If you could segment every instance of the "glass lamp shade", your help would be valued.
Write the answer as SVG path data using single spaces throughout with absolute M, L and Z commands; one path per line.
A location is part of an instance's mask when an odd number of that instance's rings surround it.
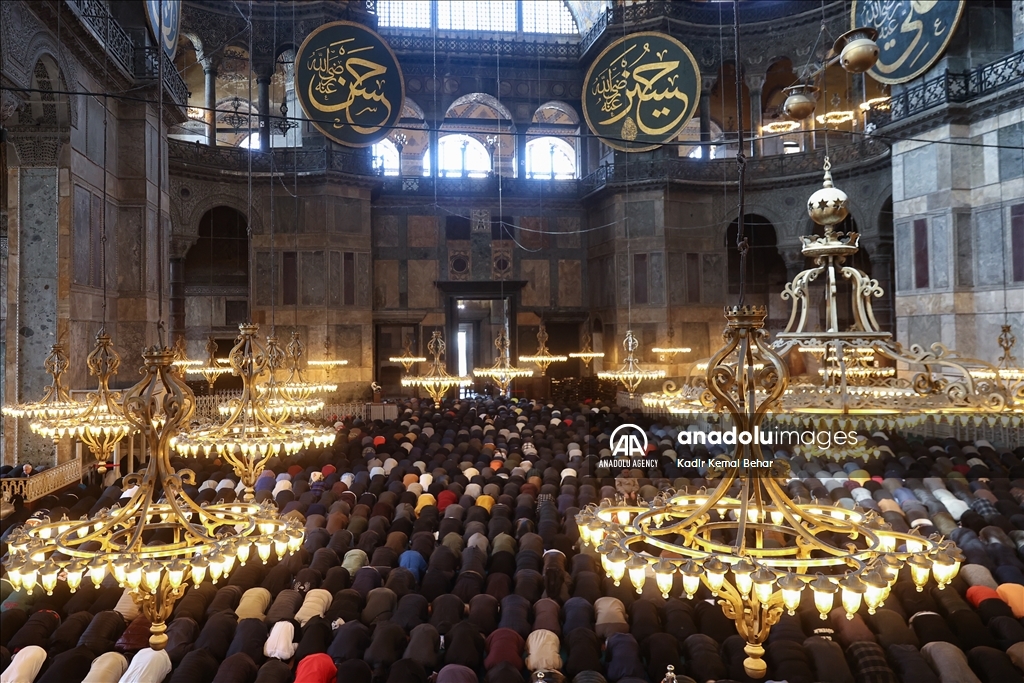
M 839 589 L 837 585 L 828 579 L 823 574 L 818 574 L 816 579 L 809 584 L 813 592 L 815 606 L 819 613 L 822 620 L 827 619 L 828 615 L 832 608 L 835 594 Z

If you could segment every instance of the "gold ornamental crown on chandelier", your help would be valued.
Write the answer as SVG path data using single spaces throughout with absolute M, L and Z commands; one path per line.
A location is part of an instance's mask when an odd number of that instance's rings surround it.
M 428 351 L 432 357 L 429 369 L 424 375 L 414 377 L 410 376 L 403 377 L 401 381 L 402 386 L 411 386 L 425 389 L 431 397 L 435 404 L 440 405 L 446 393 L 454 387 L 468 387 L 474 382 L 470 376 L 452 376 L 444 366 L 444 357 L 446 349 L 446 345 L 439 331 L 435 330 L 427 345 Z
M 538 366 L 541 376 L 545 375 L 547 370 L 551 364 L 558 362 L 567 362 L 568 356 L 550 353 L 546 345 L 548 339 L 548 335 L 543 321 L 540 321 L 537 337 L 538 343 L 538 348 L 535 354 L 531 355 L 519 355 L 519 362 L 524 363 L 532 363 Z

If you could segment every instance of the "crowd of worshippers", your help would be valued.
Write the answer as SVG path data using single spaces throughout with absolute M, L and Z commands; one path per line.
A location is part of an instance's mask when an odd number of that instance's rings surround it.
M 237 565 L 226 580 L 190 587 L 174 608 L 163 651 L 148 648 L 149 623 L 110 575 L 98 590 L 88 581 L 73 595 L 61 581 L 50 597 L 38 588 L 29 596 L 0 579 L 0 683 L 478 683 L 570 682 L 659 683 L 673 666 L 678 681 L 751 681 L 743 671 L 744 641 L 705 588 L 688 601 L 677 584 L 666 601 L 651 580 L 638 595 L 628 580 L 615 587 L 592 549 L 581 547 L 574 517 L 581 508 L 605 499 L 652 499 L 660 490 L 695 491 L 715 485 L 702 470 L 679 468 L 677 462 L 716 453 L 677 445 L 675 428 L 611 406 L 461 401 L 438 409 L 410 401 L 395 421 L 338 420 L 335 446 L 269 462 L 254 488 L 257 501 L 273 500 L 280 512 L 304 522 L 306 535 L 301 551 L 283 559 Z M 875 432 L 868 440 L 876 458 L 835 462 L 777 451 L 790 465 L 789 494 L 799 502 L 824 501 L 879 513 L 894 529 L 953 537 L 967 558 L 958 578 L 943 591 L 932 584 L 919 593 L 904 570 L 883 608 L 848 619 L 841 607 L 822 620 L 808 590 L 796 615 L 783 614 L 766 642 L 767 680 L 794 683 L 1024 683 L 1024 450 L 997 449 L 987 442 L 915 440 Z M 3 511 L 0 542 L 6 572 L 7 539 L 13 527 L 41 519 L 80 518 L 127 501 L 133 492 L 118 479 L 104 488 L 95 484 Z M 650 455 L 662 463 L 658 469 L 624 472 L 617 478 L 593 466 L 595 458 L 608 456 L 610 432 L 625 421 L 648 430 Z M 244 491 L 230 468 L 218 460 L 173 462 L 198 472 L 186 493 L 201 503 L 231 502 Z

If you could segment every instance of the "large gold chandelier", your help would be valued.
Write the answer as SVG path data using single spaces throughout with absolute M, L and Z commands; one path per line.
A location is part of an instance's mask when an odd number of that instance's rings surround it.
M 97 378 L 97 390 L 88 394 L 80 414 L 48 421 L 47 435 L 54 439 L 57 430 L 69 429 L 86 445 L 98 462 L 103 463 L 108 461 L 117 443 L 135 431 L 135 427 L 127 419 L 121 406 L 121 392 L 110 390 L 109 385 L 110 378 L 117 374 L 121 361 L 113 346 L 111 338 L 102 329 L 96 336 L 96 346 L 86 359 L 90 374 Z
M 304 448 L 325 446 L 334 443 L 337 434 L 333 429 L 315 427 L 309 424 L 287 422 L 287 416 L 275 417 L 268 412 L 266 402 L 270 392 L 262 391 L 258 383 L 269 373 L 269 356 L 266 348 L 257 337 L 259 325 L 250 323 L 239 324 L 240 334 L 229 355 L 229 361 L 234 373 L 240 377 L 243 385 L 240 397 L 230 402 L 231 412 L 224 423 L 202 426 L 175 436 L 170 446 L 182 455 L 191 456 L 216 454 L 229 462 L 242 481 L 246 499 L 251 500 L 256 479 L 269 459 L 275 455 L 293 454 Z
M 307 367 L 315 367 L 324 369 L 326 372 L 348 364 L 348 359 L 338 359 L 331 356 L 331 347 L 330 338 L 325 336 L 323 343 L 323 359 L 311 359 L 307 360 Z
M 277 373 L 285 361 L 286 353 L 280 346 L 277 336 L 272 332 L 266 339 L 267 379 L 258 385 L 259 396 L 266 413 L 279 422 L 321 412 L 324 406 L 324 402 L 310 393 L 300 397 L 297 391 L 294 393 L 288 390 L 283 382 L 278 381 Z M 236 406 L 232 400 L 219 405 L 219 413 L 226 418 L 230 417 Z
M 802 592 L 809 589 L 822 620 L 830 614 L 837 592 L 848 619 L 865 603 L 871 613 L 884 603 L 902 565 L 907 564 L 919 592 L 932 576 L 941 590 L 956 576 L 963 558 L 954 544 L 893 531 L 879 517 L 828 504 L 797 504 L 783 489 L 789 470 L 786 461 L 769 459 L 762 450 L 755 429 L 776 406 L 788 386 L 787 366 L 767 342 L 765 307 L 739 306 L 726 309 L 725 345 L 712 357 L 706 375 L 705 410 L 726 414 L 741 436 L 734 452 L 713 463 L 709 477 L 719 481 L 712 492 L 697 494 L 667 492 L 652 501 L 605 503 L 586 509 L 576 517 L 582 541 L 598 550 L 604 570 L 617 586 L 626 575 L 639 594 L 651 577 L 666 598 L 680 582 L 684 596 L 692 599 L 703 582 L 746 641 L 744 668 L 749 677 L 761 678 L 766 672 L 763 643 L 784 609 L 793 614 L 801 601 Z M 755 362 L 764 363 L 761 372 L 750 369 Z M 738 495 L 728 494 L 738 484 Z M 740 362 L 725 363 L 731 356 Z
M 291 334 L 291 338 L 286 348 L 287 356 L 289 360 L 289 375 L 283 386 L 284 392 L 295 402 L 303 402 L 315 400 L 315 394 L 330 393 L 338 390 L 337 383 L 309 381 L 305 376 L 302 367 L 302 357 L 304 353 L 304 346 L 301 341 L 298 332 L 293 330 Z M 319 401 L 322 408 L 323 402 Z
M 207 355 L 205 362 L 195 362 L 187 359 L 182 363 L 178 363 L 184 367 L 185 374 L 200 375 L 207 381 L 209 389 L 212 391 L 216 381 L 221 375 L 232 372 L 232 368 L 223 360 L 216 357 L 218 345 L 212 335 L 207 341 L 205 348 Z
M 440 404 L 445 394 L 454 387 L 466 387 L 472 384 L 472 378 L 467 376 L 453 376 L 448 373 L 444 365 L 443 359 L 446 349 L 446 345 L 439 331 L 435 330 L 427 346 L 432 358 L 429 370 L 425 375 L 413 377 L 408 375 L 401 380 L 402 386 L 420 387 L 426 390 L 431 397 L 435 404 Z
M 666 375 L 665 370 L 644 370 L 636 356 L 636 352 L 639 347 L 639 342 L 631 330 L 627 330 L 622 344 L 626 352 L 626 356 L 622 364 L 617 370 L 598 372 L 598 378 L 620 382 L 625 388 L 631 399 L 644 380 L 663 379 Z
M 552 363 L 559 362 L 564 362 L 568 360 L 568 356 L 562 355 L 551 354 L 547 348 L 546 343 L 549 338 L 544 324 L 542 320 L 539 325 L 539 330 L 537 335 L 538 345 L 538 349 L 536 353 L 532 355 L 519 355 L 519 362 L 526 363 L 533 363 L 537 365 L 540 371 L 540 375 L 544 376 L 548 368 Z
M 486 368 L 473 368 L 473 375 L 477 377 L 486 377 L 492 379 L 498 387 L 501 395 L 509 395 L 509 387 L 514 379 L 518 378 L 533 377 L 533 370 L 511 366 L 509 354 L 509 343 L 505 327 L 500 327 L 494 343 L 497 350 L 497 355 L 493 365 Z
M 51 383 L 46 387 L 42 398 L 37 401 L 3 406 L 2 411 L 4 415 L 15 418 L 30 420 L 30 428 L 34 431 L 52 428 L 56 431 L 47 435 L 51 438 L 61 438 L 67 435 L 73 435 L 71 427 L 61 428 L 58 421 L 78 415 L 86 407 L 83 403 L 73 400 L 63 382 L 63 377 L 71 364 L 61 342 L 52 345 L 49 353 L 44 361 L 44 369 L 51 377 Z
M 792 302 L 788 324 L 771 345 L 782 358 L 803 353 L 806 367 L 817 367 L 816 372 L 792 379 L 777 406 L 778 421 L 810 427 L 847 429 L 868 428 L 905 428 L 929 419 L 950 421 L 967 420 L 1018 426 L 1024 423 L 1024 381 L 1015 380 L 1014 369 L 963 356 L 941 344 L 902 346 L 880 327 L 873 313 L 872 300 L 884 294 L 877 281 L 846 261 L 859 251 L 859 234 L 837 232 L 835 226 L 848 216 L 846 194 L 833 186 L 827 157 L 823 185 L 808 201 L 808 213 L 815 222 L 825 227 L 822 236 L 802 236 L 802 253 L 814 262 L 785 286 L 781 297 Z M 704 376 L 692 373 L 679 389 L 668 384 L 662 392 L 644 395 L 645 406 L 678 414 L 703 413 L 702 396 L 707 387 Z M 849 288 L 851 328 L 841 329 L 839 289 L 845 283 Z M 816 302 L 824 303 L 820 322 L 814 314 Z M 910 376 L 899 376 L 897 364 L 909 368 Z M 697 363 L 694 372 L 704 371 L 705 364 Z
M 589 368 L 590 364 L 594 359 L 601 358 L 605 356 L 604 352 L 597 352 L 592 349 L 592 336 L 590 332 L 586 331 L 583 336 L 583 342 L 580 351 L 576 352 L 572 352 L 567 355 L 571 358 L 577 358 L 583 361 L 585 367 Z
M 400 363 L 404 368 L 406 373 L 410 372 L 413 365 L 420 362 L 426 362 L 427 358 L 414 355 L 412 351 L 413 338 L 410 336 L 405 339 L 403 354 L 400 356 L 393 356 L 388 358 L 389 362 Z
M 104 510 L 92 518 L 51 520 L 11 532 L 8 577 L 14 588 L 30 594 L 38 586 L 51 595 L 59 580 L 66 581 L 71 592 L 76 591 L 87 576 L 98 588 L 109 573 L 127 590 L 150 624 L 150 647 L 159 651 L 167 644 L 166 622 L 190 580 L 197 587 L 208 579 L 214 583 L 251 559 L 252 550 L 265 564 L 273 552 L 280 558 L 299 549 L 305 534 L 297 522 L 280 518 L 274 508 L 245 503 L 198 505 L 183 488 L 196 482 L 191 470 L 175 471 L 170 463 L 170 447 L 175 435 L 193 417 L 195 397 L 178 376 L 172 349 L 154 347 L 144 351 L 144 378 L 124 395 L 123 410 L 129 423 L 144 434 L 150 455 L 148 467 L 125 478 L 125 485 L 137 487 L 127 504 Z

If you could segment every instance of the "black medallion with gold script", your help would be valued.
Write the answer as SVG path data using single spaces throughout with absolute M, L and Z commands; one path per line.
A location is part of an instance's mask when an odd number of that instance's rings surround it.
M 146 15 L 151 31 L 169 60 L 173 60 L 176 54 L 178 40 L 180 28 L 181 6 L 181 0 L 145 0 Z
M 877 81 L 888 84 L 905 83 L 925 73 L 941 57 L 957 26 L 965 5 L 964 0 L 854 0 L 851 12 L 852 27 L 870 27 L 878 31 L 879 60 L 868 72 Z
M 396 56 L 382 37 L 363 25 L 345 21 L 337 21 L 320 26 L 307 37 L 299 48 L 295 62 L 295 90 L 300 104 L 307 118 L 327 137 L 342 145 L 353 147 L 368 147 L 388 135 L 401 116 L 404 94 L 404 80 Z
M 696 60 L 683 44 L 670 35 L 654 32 L 640 32 L 618 39 L 598 55 L 587 73 L 583 90 L 583 112 L 590 130 L 608 145 L 621 151 L 634 152 L 651 150 L 675 138 L 695 113 L 700 99 L 701 80 Z

